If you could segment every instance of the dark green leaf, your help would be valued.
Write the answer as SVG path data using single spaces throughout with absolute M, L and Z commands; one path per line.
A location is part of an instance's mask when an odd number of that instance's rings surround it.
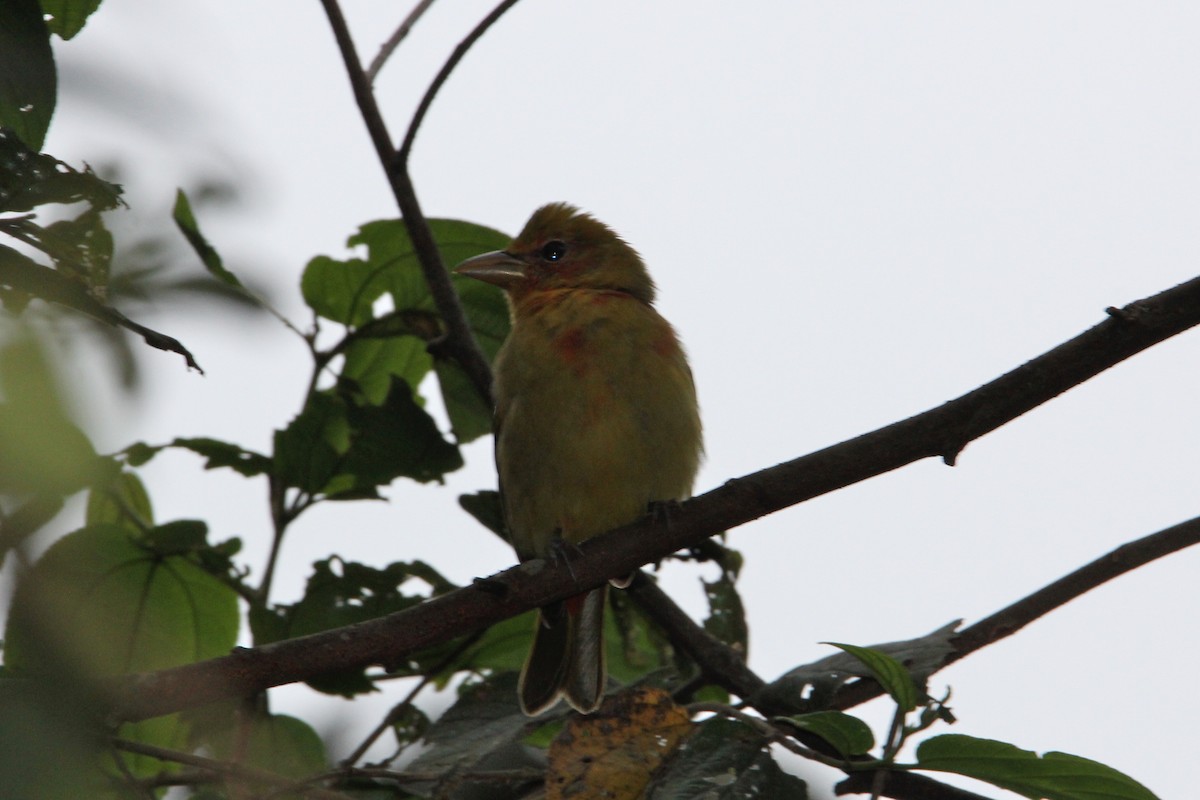
M 344 350 L 345 360 L 341 374 L 343 378 L 353 381 L 361 391 L 369 404 L 378 405 L 384 402 L 394 378 L 402 379 L 414 392 L 434 362 L 423 341 L 413 336 L 398 336 L 387 338 L 358 338 Z
M 46 17 L 47 24 L 51 32 L 58 35 L 65 40 L 70 40 L 83 28 L 89 16 L 97 10 L 101 0 L 41 0 L 41 8 Z
M 521 713 L 517 704 L 516 674 L 506 672 L 463 690 L 457 702 L 426 731 L 424 738 L 426 747 L 409 766 L 409 771 L 442 774 L 470 771 L 478 765 L 491 769 L 543 768 L 545 762 L 521 743 L 530 720 Z M 413 786 L 414 791 L 422 792 L 421 787 Z
M 36 494 L 5 516 L 0 514 L 0 566 L 2 566 L 7 552 L 21 543 L 52 520 L 62 509 L 64 505 L 63 498 L 56 494 Z
M 203 235 L 196 220 L 186 193 L 180 188 L 177 192 L 173 213 L 174 220 L 182 233 L 200 258 L 208 272 L 223 283 L 233 287 L 244 288 L 240 280 L 225 267 L 219 254 Z
M 56 69 L 47 26 L 37 0 L 5 0 L 0 6 L 0 127 L 10 128 L 34 151 L 42 147 L 55 105 L 57 89 Z M 0 170 L 7 170 L 8 164 L 0 160 Z
M 223 655 L 234 645 L 238 627 L 237 597 L 232 590 L 182 556 L 161 556 L 135 543 L 127 529 L 110 523 L 83 528 L 54 543 L 20 584 L 15 594 L 5 636 L 7 665 L 16 669 L 36 671 L 45 659 L 47 644 L 92 673 L 103 675 L 155 670 Z
M 456 446 L 444 439 L 435 422 L 414 400 L 411 389 L 404 381 L 393 379 L 391 389 L 381 406 L 348 406 L 346 416 L 353 431 L 353 441 L 341 464 L 341 472 L 352 476 L 356 487 L 385 486 L 397 477 L 406 477 L 422 482 L 440 480 L 446 473 L 459 469 L 463 463 L 461 454 Z
M 310 395 L 304 409 L 282 430 L 274 434 L 275 473 L 288 485 L 314 495 L 325 491 L 337 472 L 341 453 L 349 447 L 350 430 L 346 416 L 347 408 L 341 399 L 328 392 L 317 392 Z M 341 489 L 351 489 L 356 484 L 352 482 Z
M 808 792 L 803 781 L 782 771 L 766 749 L 767 743 L 760 734 L 742 723 L 721 718 L 713 718 L 698 724 L 698 729 L 659 771 L 644 794 L 645 800 L 690 800 L 701 797 L 713 800 L 733 800 L 737 798 L 759 797 L 777 800 L 805 800 Z
M 249 477 L 270 472 L 272 467 L 272 460 L 266 456 L 231 443 L 209 438 L 199 437 L 197 438 L 176 438 L 169 446 L 187 449 L 206 458 L 205 469 L 230 468 L 243 475 Z
M 459 505 L 485 527 L 508 542 L 503 513 L 503 508 L 499 492 L 492 490 L 484 490 L 471 494 L 459 495 Z
M 1040 757 L 1035 753 L 1004 742 L 956 734 L 947 734 L 924 740 L 917 749 L 917 768 L 952 773 L 974 778 L 1034 799 L 1061 800 L 1157 800 L 1154 794 L 1135 780 L 1110 767 L 1088 759 L 1064 753 L 1050 752 Z
M 315 563 L 313 573 L 308 580 L 304 597 L 295 604 L 278 606 L 271 610 L 251 610 L 251 624 L 257 646 L 284 638 L 291 638 L 369 620 L 411 607 L 434 595 L 451 591 L 456 587 L 424 562 L 396 562 L 382 569 L 331 558 Z M 373 691 L 374 686 L 361 667 L 313 680 L 309 684 L 320 691 L 346 696 Z M 411 587 L 413 579 L 422 581 L 430 589 L 424 593 L 405 593 L 401 587 Z
M 208 528 L 205 522 L 198 520 L 177 520 L 154 527 L 146 533 L 140 544 L 161 556 L 181 555 L 196 552 L 207 547 L 207 538 Z
M 899 661 L 883 652 L 870 648 L 834 642 L 827 643 L 844 651 L 855 657 L 867 667 L 872 675 L 903 711 L 907 712 L 916 708 L 919 696 L 918 691 L 907 669 Z
M 713 636 L 738 650 L 744 657 L 747 652 L 749 633 L 745 617 L 745 610 L 735 583 L 735 578 L 733 574 L 723 571 L 717 580 L 711 582 L 701 581 L 709 604 L 710 614 L 704 621 L 704 629 Z
M 494 422 L 493 410 L 480 396 L 462 368 L 457 362 L 445 359 L 438 359 L 434 364 L 446 410 L 451 422 L 452 431 L 459 444 L 466 444 L 482 436 L 492 434 Z
M 837 711 L 822 711 L 790 717 L 782 717 L 778 719 L 798 728 L 815 734 L 827 742 L 843 757 L 847 757 L 867 754 L 875 745 L 874 737 L 869 726 L 859 718 Z
M 120 186 L 101 179 L 88 169 L 81 173 L 51 156 L 39 153 L 37 147 L 28 145 L 19 137 L 0 127 L 0 211 L 24 212 L 49 203 L 68 204 L 87 201 L 97 212 L 115 208 L 122 203 Z M 0 8 L 7 8 L 6 4 L 0 4 Z

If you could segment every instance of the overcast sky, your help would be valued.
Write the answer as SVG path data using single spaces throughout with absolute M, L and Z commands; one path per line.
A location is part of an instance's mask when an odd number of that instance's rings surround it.
M 1102 320 L 1104 310 L 1161 291 L 1199 273 L 1200 6 L 1190 2 L 766 2 L 749 5 L 691 0 L 524 0 L 475 47 L 441 93 L 416 143 L 412 170 L 426 214 L 462 218 L 514 233 L 538 204 L 564 199 L 597 214 L 642 252 L 660 288 L 660 310 L 679 330 L 691 354 L 706 426 L 708 457 L 697 490 L 820 448 L 953 399 Z M 751 666 L 766 678 L 830 653 L 820 640 L 868 644 L 918 636 L 958 617 L 973 622 L 1122 543 L 1196 515 L 1200 332 L 1159 346 L 969 446 L 952 469 L 931 459 L 737 529 L 728 541 L 747 555 L 742 587 L 751 617 Z M 137 214 L 166 214 L 176 186 L 216 177 L 238 183 L 242 204 L 201 214 L 201 225 L 235 270 L 270 289 L 277 304 L 304 326 L 297 277 L 313 254 L 346 255 L 344 240 L 364 221 L 396 215 L 318 2 L 108 0 L 75 42 L 55 43 L 64 87 L 46 151 L 74 163 L 125 155 L 127 198 Z M 1196 780 L 1184 744 L 1196 740 L 1197 553 L 1185 552 L 1126 576 L 935 676 L 932 690 L 953 686 L 956 731 L 1091 757 L 1129 773 L 1164 798 L 1191 796 Z M 273 322 L 207 314 L 143 319 L 188 344 L 208 374 L 187 374 L 176 356 L 145 350 L 149 392 L 135 400 L 110 394 L 121 427 L 100 430 L 102 449 L 182 435 L 213 436 L 261 449 L 299 408 L 310 365 L 302 343 Z M 513 554 L 457 509 L 456 494 L 494 486 L 490 440 L 467 448 L 468 466 L 443 488 L 395 484 L 388 504 L 332 504 L 308 514 L 291 532 L 275 599 L 298 598 L 312 561 L 333 552 L 372 564 L 423 557 L 460 582 L 510 566 Z M 205 517 L 217 537 L 244 536 L 248 563 L 260 567 L 269 531 L 263 486 L 200 469 L 193 456 L 166 454 L 145 471 L 159 518 Z M 420 23 L 376 84 L 395 137 L 443 59 L 490 5 L 443 0 Z M 368 60 L 407 11 L 407 4 L 346 0 L 361 55 Z M 312 708 L 358 735 L 377 718 L 295 686 L 274 692 L 274 709 Z M 666 587 L 697 615 L 704 607 L 694 572 L 669 569 Z M 878 702 L 865 710 L 880 733 L 887 710 Z

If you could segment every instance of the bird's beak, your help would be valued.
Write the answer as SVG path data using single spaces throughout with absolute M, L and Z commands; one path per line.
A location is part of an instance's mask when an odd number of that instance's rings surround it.
M 455 273 L 464 275 L 505 288 L 524 282 L 527 278 L 525 261 L 504 251 L 493 251 L 467 259 L 454 268 Z

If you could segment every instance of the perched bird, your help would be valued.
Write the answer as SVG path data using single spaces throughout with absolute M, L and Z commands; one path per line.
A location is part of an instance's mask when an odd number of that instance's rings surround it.
M 607 226 L 570 205 L 555 202 L 538 209 L 506 250 L 483 254 L 461 263 L 455 271 L 499 286 L 507 292 L 513 326 L 495 361 L 496 457 L 506 521 L 512 542 L 521 560 L 556 558 L 563 543 L 575 544 L 643 517 L 654 503 L 688 498 L 702 453 L 702 432 L 692 374 L 675 330 L 652 306 L 656 290 L 639 254 Z M 533 645 L 520 676 L 519 699 L 524 713 L 536 716 L 562 698 L 581 713 L 594 712 L 603 697 L 606 679 L 603 633 L 607 586 L 541 608 Z

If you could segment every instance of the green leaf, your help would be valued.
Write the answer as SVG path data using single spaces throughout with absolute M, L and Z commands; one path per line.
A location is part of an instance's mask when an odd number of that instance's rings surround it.
M 915 709 L 918 703 L 919 693 L 908 670 L 897 660 L 887 654 L 871 648 L 833 642 L 825 642 L 855 657 L 869 669 L 872 675 L 903 711 L 907 712 Z
M 735 648 L 745 657 L 748 650 L 749 632 L 745 617 L 745 609 L 735 584 L 736 574 L 723 570 L 717 580 L 711 582 L 701 581 L 709 604 L 710 614 L 703 624 L 704 629 L 716 638 Z
M 0 127 L 11 128 L 31 149 L 38 150 L 42 147 L 55 106 L 57 87 L 56 69 L 47 26 L 37 0 L 5 0 L 0 6 Z M 0 170 L 8 170 L 8 163 L 0 160 Z
M 917 749 L 917 768 L 957 774 L 981 780 L 1030 798 L 1052 800 L 1157 800 L 1156 796 L 1132 778 L 1106 765 L 1078 756 L 1057 752 L 1049 752 L 1040 757 L 1032 751 L 1024 750 L 1008 743 L 958 734 L 946 734 L 925 740 Z
M 51 156 L 38 152 L 38 146 L 31 145 L 0 127 L 0 211 L 24 212 L 49 203 L 67 204 L 86 202 L 99 212 L 122 205 L 120 186 L 100 179 L 87 167 L 82 173 Z M 8 8 L 7 4 L 0 4 L 0 8 Z
M 89 673 L 103 675 L 162 669 L 225 654 L 235 644 L 238 625 L 237 597 L 233 591 L 183 556 L 162 556 L 137 544 L 125 528 L 109 523 L 82 528 L 53 544 L 22 581 L 15 594 L 5 636 L 7 665 L 17 670 L 36 671 L 51 652 L 63 655 Z
M 783 772 L 767 750 L 764 738 L 744 723 L 720 718 L 712 718 L 698 724 L 698 729 L 659 770 L 644 795 L 649 800 L 689 800 L 702 797 L 708 800 L 733 800 L 737 798 L 759 797 L 777 800 L 805 800 L 808 796 L 804 781 Z
M 530 722 L 517 706 L 516 673 L 505 672 L 463 689 L 457 702 L 426 731 L 424 738 L 425 748 L 409 766 L 409 771 L 442 774 L 468 772 L 477 767 L 491 769 L 545 768 L 544 760 L 529 753 L 520 743 Z M 432 787 L 428 785 L 416 785 L 411 788 L 419 794 Z
M 309 724 L 297 718 L 285 715 L 263 714 L 234 725 L 232 717 L 226 716 L 227 724 L 216 727 L 207 726 L 203 738 L 215 757 L 222 760 L 232 760 L 273 773 L 283 778 L 298 781 L 328 769 L 324 745 L 319 736 Z M 279 797 L 298 797 L 303 795 L 288 793 Z
M 112 462 L 97 455 L 86 435 L 66 416 L 56 375 L 37 341 L 31 335 L 13 338 L 0 349 L 0 391 L 5 399 L 0 402 L 0 493 L 70 495 L 104 477 L 112 468 Z
M 875 745 L 874 737 L 869 726 L 862 719 L 837 711 L 821 711 L 807 714 L 776 718 L 795 727 L 815 734 L 828 743 L 843 757 L 848 757 L 867 754 Z
M 145 487 L 136 474 L 123 470 L 101 486 L 93 487 L 88 496 L 85 520 L 88 525 L 107 523 L 123 525 L 131 529 L 133 533 L 138 534 L 146 527 L 153 525 L 153 512 L 151 502 Z
M 383 403 L 391 386 L 393 378 L 399 378 L 415 391 L 432 366 L 433 360 L 429 354 L 423 341 L 412 336 L 396 336 L 388 338 L 361 338 L 354 341 L 345 349 L 345 360 L 341 373 L 342 378 L 354 381 L 370 404 L 379 405 Z
M 302 411 L 282 431 L 276 431 L 274 438 L 275 473 L 288 485 L 314 495 L 324 491 L 337 472 L 340 456 L 349 446 L 349 424 L 346 419 L 346 405 L 341 399 L 328 392 L 315 392 L 310 395 Z
M 261 454 L 234 444 L 206 437 L 176 438 L 169 446 L 187 449 L 205 458 L 204 469 L 230 468 L 244 476 L 249 477 L 270 472 L 274 463 L 270 458 Z
M 181 187 L 177 192 L 176 200 L 173 211 L 173 218 L 182 233 L 200 258 L 208 272 L 223 283 L 233 287 L 244 288 L 240 280 L 225 267 L 219 254 L 202 234 L 186 194 Z
M 360 325 L 372 319 L 372 304 L 386 291 L 386 285 L 379 275 L 380 271 L 360 259 L 338 261 L 326 256 L 317 256 L 310 260 L 304 271 L 301 281 L 302 296 L 311 309 L 320 316 L 348 326 Z
M 41 0 L 41 8 L 46 17 L 46 22 L 51 33 L 58 34 L 63 40 L 70 40 L 83 28 L 89 16 L 97 10 L 101 0 Z
M 441 480 L 446 473 L 459 469 L 464 463 L 457 447 L 444 439 L 435 422 L 414 400 L 412 390 L 404 381 L 393 379 L 390 392 L 380 406 L 348 406 L 346 416 L 355 435 L 341 465 L 341 471 L 353 477 L 357 488 L 386 485 L 396 478 L 405 477 L 422 482 Z
M 463 369 L 457 362 L 445 359 L 437 359 L 434 364 L 447 414 L 450 418 L 452 431 L 459 444 L 465 444 L 493 432 L 494 420 L 493 410 L 478 393 Z
M 436 595 L 451 591 L 456 587 L 425 562 L 397 562 L 380 569 L 354 562 L 344 562 L 335 557 L 314 563 L 303 598 L 295 604 L 278 606 L 270 610 L 251 610 L 251 624 L 256 646 L 287 638 L 292 638 L 373 619 L 414 606 Z M 324 692 L 348 697 L 376 689 L 362 667 L 313 679 L 309 685 Z M 422 582 L 429 588 L 427 593 L 405 593 L 400 587 L 411 586 L 414 579 Z

